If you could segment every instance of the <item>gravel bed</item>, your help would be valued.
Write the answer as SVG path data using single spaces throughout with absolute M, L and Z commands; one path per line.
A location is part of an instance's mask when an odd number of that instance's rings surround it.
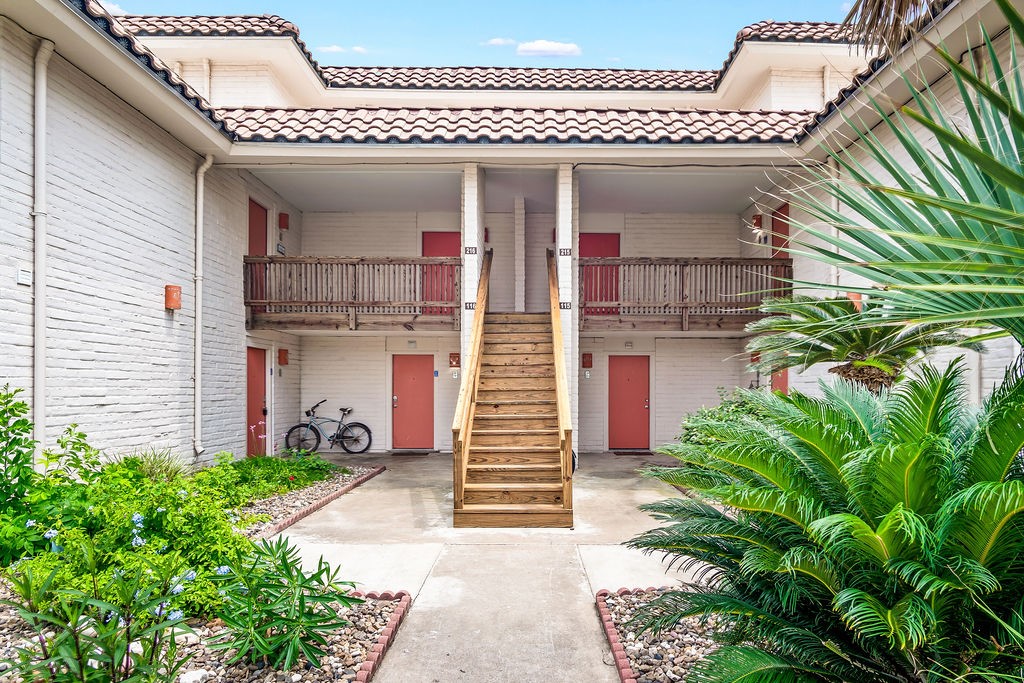
M 370 472 L 374 468 L 358 466 L 345 466 L 349 473 L 339 472 L 332 477 L 316 483 L 310 486 L 266 499 L 256 501 L 239 509 L 241 515 L 270 515 L 268 520 L 259 522 L 238 531 L 249 538 L 253 538 L 299 511 L 317 502 L 343 486 Z
M 660 595 L 665 590 L 659 589 L 621 595 L 614 593 L 608 594 L 605 598 L 607 606 L 624 648 L 631 667 L 638 683 L 687 681 L 689 672 L 697 662 L 718 647 L 711 637 L 714 632 L 714 624 L 710 622 L 703 624 L 696 618 L 684 620 L 671 630 L 656 634 L 650 632 L 638 633 L 636 629 L 627 625 L 640 608 Z
M 208 623 L 189 623 L 195 634 L 182 634 L 178 636 L 182 655 L 193 655 L 182 669 L 179 679 L 182 683 L 225 682 L 250 683 L 355 681 L 360 668 L 383 633 L 396 609 L 398 601 L 364 598 L 365 602 L 349 609 L 341 608 L 338 613 L 351 624 L 328 636 L 328 655 L 320 660 L 321 668 L 313 670 L 302 660 L 289 672 L 279 672 L 263 665 L 240 662 L 230 666 L 225 663 L 234 652 L 223 650 L 211 650 L 207 645 L 207 640 L 223 631 L 224 627 L 218 619 Z M 12 606 L 2 605 L 0 609 L 0 660 L 16 658 L 16 647 L 26 647 L 34 636 Z M 7 665 L 0 663 L 0 680 L 10 683 L 23 683 L 22 678 L 6 671 Z M 11 595 L 7 587 L 0 583 L 0 600 L 9 599 Z

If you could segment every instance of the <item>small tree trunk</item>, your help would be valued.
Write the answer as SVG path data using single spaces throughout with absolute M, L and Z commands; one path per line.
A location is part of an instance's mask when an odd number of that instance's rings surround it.
M 873 366 L 855 366 L 852 362 L 834 366 L 827 371 L 849 381 L 857 382 L 876 394 L 880 393 L 883 388 L 890 388 L 896 379 L 895 375 Z

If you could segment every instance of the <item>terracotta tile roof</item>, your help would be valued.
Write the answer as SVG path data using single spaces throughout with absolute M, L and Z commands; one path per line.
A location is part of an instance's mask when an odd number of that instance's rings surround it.
M 148 48 L 139 41 L 133 33 L 112 16 L 95 0 L 64 0 L 85 19 L 107 34 L 113 43 L 130 56 L 145 69 L 164 82 L 204 116 L 213 122 L 227 134 L 227 129 L 219 112 L 205 99 Z
M 831 22 L 784 22 L 768 20 L 750 25 L 740 30 L 737 35 L 736 40 L 737 44 L 743 41 L 848 43 L 852 41 L 849 31 L 840 24 Z
M 250 142 L 381 143 L 493 143 L 498 144 L 545 143 L 594 144 L 784 143 L 792 141 L 811 117 L 811 112 L 758 112 L 632 109 L 519 109 L 497 108 L 452 109 L 364 108 L 338 109 L 276 109 L 248 108 L 220 111 L 238 140 Z
M 129 30 L 140 36 L 275 36 L 292 38 L 315 70 L 329 87 L 350 88 L 421 89 L 590 90 L 713 91 L 718 85 L 745 41 L 840 43 L 850 42 L 847 35 L 837 24 L 825 22 L 787 22 L 763 21 L 746 27 L 740 31 L 722 68 L 718 70 L 661 70 L 482 67 L 384 67 L 320 66 L 300 37 L 298 26 L 276 15 L 224 16 L 165 16 L 132 15 L 117 18 Z
M 180 36 L 187 35 L 210 36 L 281 36 L 298 37 L 299 31 L 296 25 L 276 15 L 265 14 L 259 15 L 216 16 L 152 15 L 124 15 L 116 17 L 118 21 L 134 34 L 146 36 Z
M 712 88 L 719 72 L 712 70 L 660 70 L 484 67 L 372 67 L 326 66 L 321 69 L 332 87 L 369 88 L 417 89 L 584 90 L 699 90 Z

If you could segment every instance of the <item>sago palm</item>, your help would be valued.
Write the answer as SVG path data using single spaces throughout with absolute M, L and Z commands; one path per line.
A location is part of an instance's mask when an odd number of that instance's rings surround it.
M 936 54 L 949 66 L 952 85 L 966 105 L 962 115 L 929 88 L 914 92 L 912 103 L 891 116 L 883 105 L 875 104 L 882 119 L 878 133 L 861 125 L 855 145 L 826 151 L 840 169 L 838 178 L 816 166 L 805 169 L 812 179 L 788 194 L 796 215 L 809 214 L 814 222 L 795 223 L 806 237 L 793 239 L 792 253 L 837 266 L 874 284 L 860 290 L 885 304 L 877 313 L 890 323 L 895 320 L 999 327 L 1024 343 L 1024 88 L 1024 77 L 1015 48 L 1024 38 L 1024 19 L 1011 0 L 992 0 L 1000 6 L 1009 24 L 1009 49 L 997 48 L 987 34 L 975 62 L 988 63 L 984 70 L 962 65 L 958 57 L 936 48 Z M 799 283 L 805 287 L 833 288 L 819 283 Z M 844 208 L 834 208 L 834 199 Z
M 747 331 L 759 335 L 750 340 L 746 348 L 756 360 L 750 364 L 765 375 L 791 368 L 806 369 L 819 363 L 834 363 L 829 372 L 848 380 L 858 381 L 874 392 L 890 387 L 908 365 L 923 358 L 923 354 L 938 347 L 955 346 L 981 351 L 982 345 L 954 327 L 938 324 L 912 324 L 893 325 L 879 324 L 878 311 L 880 304 L 872 299 L 853 301 L 848 298 L 828 299 L 796 296 L 791 299 L 768 299 L 758 309 L 769 316 L 747 325 Z
M 663 628 L 689 616 L 717 617 L 724 646 L 699 664 L 693 676 L 702 683 L 819 681 L 858 683 L 937 681 L 983 663 L 994 669 L 1020 667 L 1010 635 L 1024 620 L 1024 379 L 1018 366 L 980 411 L 968 405 L 961 362 L 941 371 L 923 365 L 891 390 L 875 394 L 856 384 L 840 380 L 823 387 L 823 398 L 750 391 L 741 393 L 757 417 L 696 420 L 685 425 L 703 438 L 660 449 L 678 460 L 678 466 L 650 469 L 649 474 L 693 494 L 645 506 L 663 525 L 629 541 L 632 547 L 665 554 L 674 564 L 697 571 L 697 581 L 660 598 L 640 617 L 643 627 Z

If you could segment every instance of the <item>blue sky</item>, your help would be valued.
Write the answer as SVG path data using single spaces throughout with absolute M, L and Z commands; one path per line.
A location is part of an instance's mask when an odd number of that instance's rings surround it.
M 843 19 L 848 3 L 841 0 L 584 0 L 383 0 L 356 2 L 342 0 L 102 0 L 115 11 L 146 14 L 278 14 L 298 24 L 303 39 L 323 65 L 466 65 L 707 69 L 720 67 L 739 29 L 762 19 L 836 21 Z

